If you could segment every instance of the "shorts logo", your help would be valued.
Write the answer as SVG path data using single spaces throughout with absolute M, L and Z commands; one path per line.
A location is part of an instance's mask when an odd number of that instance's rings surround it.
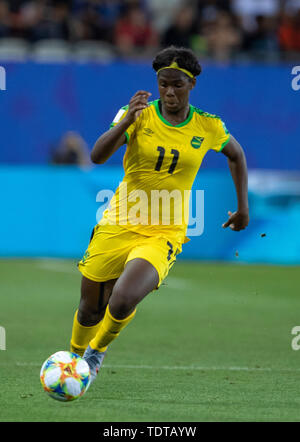
M 83 263 L 87 260 L 90 255 L 88 251 L 87 250 L 83 256 L 82 260 L 82 264 Z
M 191 141 L 191 144 L 193 148 L 198 149 L 201 147 L 203 140 L 204 142 L 204 137 L 202 137 L 194 136 Z

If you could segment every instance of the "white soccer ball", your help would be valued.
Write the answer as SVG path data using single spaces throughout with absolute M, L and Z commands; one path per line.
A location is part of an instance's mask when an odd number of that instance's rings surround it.
M 54 399 L 62 401 L 72 401 L 82 396 L 88 388 L 90 380 L 90 370 L 88 364 L 83 358 L 76 354 L 68 351 L 58 351 L 49 357 L 42 365 L 40 373 L 40 379 L 44 390 Z

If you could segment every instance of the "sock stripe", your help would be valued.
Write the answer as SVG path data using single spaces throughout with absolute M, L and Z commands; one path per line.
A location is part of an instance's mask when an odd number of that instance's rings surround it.
M 105 351 L 107 346 L 116 338 L 117 338 L 119 334 L 127 325 L 131 321 L 135 315 L 136 309 L 127 317 L 123 319 L 119 320 L 114 318 L 111 314 L 109 310 L 109 304 L 106 309 L 106 312 L 102 322 L 96 335 L 90 342 L 89 344 L 92 349 L 95 349 L 101 352 Z
M 122 319 L 117 319 L 112 315 L 110 311 L 109 305 L 108 303 L 107 309 L 107 313 L 111 320 L 114 322 L 121 324 L 125 322 L 130 321 L 134 316 L 136 312 L 136 309 L 128 316 Z

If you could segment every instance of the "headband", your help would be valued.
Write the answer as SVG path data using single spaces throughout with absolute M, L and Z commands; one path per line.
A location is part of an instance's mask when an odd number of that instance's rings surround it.
M 191 78 L 194 78 L 194 75 L 192 73 L 185 69 L 179 67 L 176 61 L 173 61 L 170 65 L 170 66 L 163 67 L 161 68 L 157 71 L 157 76 L 159 72 L 164 69 L 176 69 L 181 71 L 187 75 Z

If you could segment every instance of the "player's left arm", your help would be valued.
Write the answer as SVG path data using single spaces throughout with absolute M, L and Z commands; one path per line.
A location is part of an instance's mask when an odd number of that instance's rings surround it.
M 228 163 L 232 178 L 235 186 L 237 198 L 237 203 L 238 207 L 236 211 L 232 213 L 231 211 L 228 212 L 229 218 L 222 226 L 224 228 L 230 227 L 233 231 L 239 231 L 246 228 L 249 222 L 248 190 L 248 176 L 246 158 L 243 150 L 241 146 L 231 134 L 230 139 L 223 149 L 222 152 L 227 158 Z

